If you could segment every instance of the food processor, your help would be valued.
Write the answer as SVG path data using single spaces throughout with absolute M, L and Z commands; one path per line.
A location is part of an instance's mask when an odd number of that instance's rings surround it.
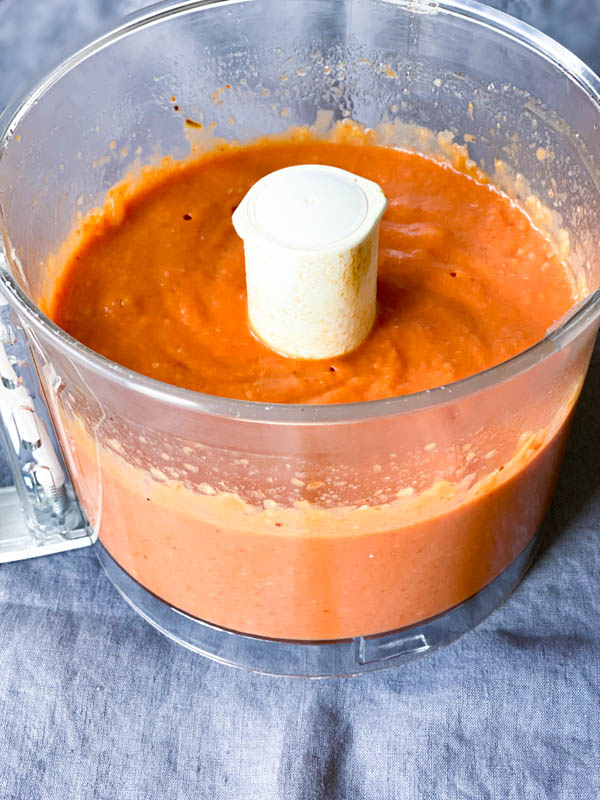
M 350 675 L 396 666 L 455 640 L 483 620 L 519 583 L 534 555 L 561 461 L 570 421 L 594 346 L 600 315 L 598 236 L 600 228 L 600 81 L 577 57 L 529 26 L 470 0 L 199 0 L 167 2 L 139 11 L 73 55 L 3 113 L 0 122 L 0 403 L 3 442 L 16 487 L 0 491 L 0 560 L 5 562 L 92 545 L 111 582 L 138 613 L 168 637 L 214 660 L 264 673 L 314 677 Z M 568 262 L 581 300 L 532 347 L 502 364 L 447 386 L 391 399 L 340 405 L 280 405 L 221 398 L 167 385 L 111 362 L 70 337 L 45 315 L 45 298 L 59 267 L 61 247 L 92 208 L 102 207 L 111 187 L 145 165 L 188 158 L 212 140 L 247 141 L 303 124 L 321 133 L 348 119 L 380 132 L 382 142 L 434 154 L 455 146 L 526 210 Z

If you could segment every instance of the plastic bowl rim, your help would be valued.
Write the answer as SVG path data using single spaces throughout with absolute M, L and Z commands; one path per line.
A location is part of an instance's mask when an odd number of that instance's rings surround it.
M 509 380 L 565 347 L 583 331 L 597 323 L 600 312 L 600 288 L 574 306 L 561 322 L 540 341 L 506 361 L 448 385 L 392 398 L 343 404 L 273 404 L 215 396 L 171 385 L 126 368 L 95 352 L 62 330 L 33 303 L 9 271 L 2 267 L 2 239 L 10 240 L 0 214 L 0 287 L 21 318 L 47 335 L 63 354 L 82 361 L 97 374 L 146 396 L 184 409 L 226 418 L 268 423 L 307 424 L 353 422 L 380 417 L 409 413 L 444 405 Z M 507 14 L 472 0 L 373 0 L 385 4 L 394 4 L 416 13 L 446 13 L 461 16 L 473 22 L 486 25 L 501 34 L 511 37 L 540 56 L 550 60 L 585 91 L 600 116 L 600 78 L 573 53 L 542 32 Z M 62 77 L 88 58 L 140 28 L 158 23 L 163 19 L 218 6 L 247 4 L 256 0 L 164 0 L 132 13 L 65 59 L 22 96 L 7 106 L 0 116 L 0 158 L 8 142 L 17 131 L 19 122 L 33 105 Z M 7 261 L 14 261 L 5 253 Z

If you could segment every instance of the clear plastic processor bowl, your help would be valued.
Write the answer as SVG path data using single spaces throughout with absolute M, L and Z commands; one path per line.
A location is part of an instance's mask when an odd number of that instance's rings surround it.
M 5 440 L 30 538 L 25 543 L 4 526 L 3 560 L 92 543 L 116 589 L 142 616 L 173 639 L 216 660 L 267 673 L 314 676 L 357 673 L 395 665 L 449 643 L 487 616 L 517 584 L 531 560 L 558 471 L 569 425 L 595 340 L 600 310 L 600 190 L 599 80 L 578 59 L 539 32 L 503 14 L 466 0 L 224 0 L 217 2 L 161 3 L 134 15 L 69 58 L 2 115 L 0 146 L 0 224 L 5 256 L 0 261 L 0 289 L 11 310 L 0 330 L 5 356 L 0 365 Z M 215 136 L 242 141 L 297 125 L 327 124 L 349 118 L 374 128 L 395 121 L 396 144 L 447 142 L 420 131 L 445 131 L 522 204 L 566 253 L 583 300 L 537 344 L 508 362 L 454 384 L 421 393 L 369 403 L 321 406 L 271 405 L 208 396 L 157 382 L 100 357 L 62 331 L 40 311 L 55 255 L 81 215 L 104 202 L 107 191 L 137 164 L 151 163 L 158 155 L 189 156 L 191 129 L 187 117 Z M 70 481 L 50 453 L 55 434 Z M 20 386 L 31 400 L 13 403 Z

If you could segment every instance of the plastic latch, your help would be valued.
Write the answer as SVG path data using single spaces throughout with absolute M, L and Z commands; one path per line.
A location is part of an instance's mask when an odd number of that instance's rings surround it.
M 89 546 L 93 542 L 87 531 L 83 535 L 70 539 L 57 531 L 46 530 L 41 538 L 34 536 L 25 521 L 23 510 L 17 491 L 14 487 L 0 488 L 0 564 L 68 551 Z
M 388 636 L 358 637 L 354 639 L 356 661 L 360 664 L 366 664 L 398 658 L 408 658 L 424 653 L 432 646 L 428 643 L 425 634 L 402 635 L 399 631 Z

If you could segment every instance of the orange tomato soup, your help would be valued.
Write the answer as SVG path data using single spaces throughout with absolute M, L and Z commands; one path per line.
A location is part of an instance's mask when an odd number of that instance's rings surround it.
M 77 339 L 114 361 L 159 380 L 209 394 L 270 403 L 343 403 L 391 397 L 447 384 L 500 363 L 534 344 L 575 301 L 569 275 L 545 238 L 518 207 L 496 189 L 433 158 L 359 141 L 332 141 L 306 136 L 221 148 L 193 162 L 179 164 L 126 196 L 120 215 L 99 215 L 69 256 L 49 304 L 50 316 Z M 99 538 L 117 562 L 151 592 L 183 611 L 227 628 L 277 638 L 323 640 L 378 633 L 415 623 L 462 602 L 496 577 L 527 545 L 546 511 L 570 416 L 568 408 L 541 447 L 520 450 L 503 471 L 447 502 L 432 486 L 431 500 L 410 511 L 348 509 L 327 522 L 327 509 L 303 511 L 301 507 L 244 517 L 243 502 L 156 482 L 150 503 L 148 480 L 112 450 L 102 461 L 101 477 L 93 445 L 77 425 L 70 426 L 77 489 L 100 523 Z M 390 203 L 380 228 L 377 322 L 367 340 L 353 353 L 324 361 L 292 360 L 271 351 L 254 336 L 247 323 L 243 247 L 232 226 L 231 215 L 251 185 L 275 169 L 301 163 L 321 163 L 345 169 L 380 183 Z M 96 498 L 99 477 L 102 484 L 102 499 Z M 288 526 L 293 513 L 301 523 Z
M 96 351 L 125 366 L 165 382 L 216 395 L 272 403 L 337 403 L 379 399 L 444 385 L 508 359 L 544 337 L 545 332 L 574 302 L 567 273 L 547 242 L 518 207 L 495 190 L 439 162 L 414 153 L 373 145 L 316 140 L 271 142 L 217 152 L 174 172 L 129 200 L 117 225 L 107 217 L 71 257 L 52 301 L 51 316 L 64 329 Z M 328 361 L 291 360 L 274 352 L 255 338 L 247 323 L 243 245 L 233 229 L 231 214 L 251 186 L 266 173 L 301 163 L 319 163 L 343 168 L 380 183 L 390 204 L 381 224 L 377 321 L 368 339 L 353 353 Z

